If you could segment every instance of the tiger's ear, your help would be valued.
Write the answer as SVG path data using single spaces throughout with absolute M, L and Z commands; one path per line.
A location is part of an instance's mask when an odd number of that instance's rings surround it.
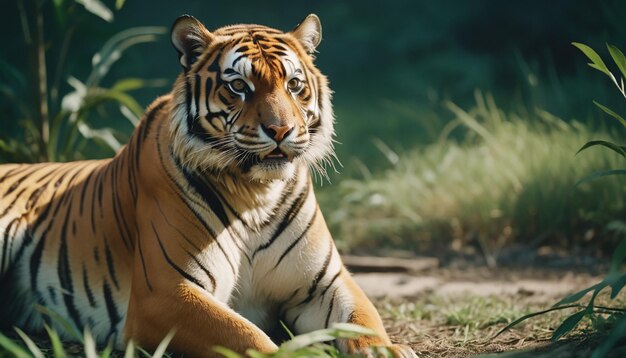
M 313 14 L 309 14 L 305 19 L 292 30 L 290 32 L 293 36 L 297 38 L 307 51 L 309 53 L 313 53 L 321 41 L 322 37 L 322 32 L 321 23 L 317 15 Z
M 174 23 L 171 30 L 171 40 L 173 45 L 178 52 L 181 65 L 188 71 L 191 66 L 204 51 L 210 42 L 213 36 L 205 27 L 201 22 L 189 15 L 181 15 Z

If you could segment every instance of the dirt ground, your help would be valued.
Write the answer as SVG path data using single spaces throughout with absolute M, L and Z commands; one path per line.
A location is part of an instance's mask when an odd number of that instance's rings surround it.
M 582 323 L 581 328 L 552 345 L 550 340 L 551 334 L 572 311 L 565 310 L 533 318 L 495 338 L 495 334 L 512 321 L 526 314 L 548 308 L 567 295 L 597 283 L 602 280 L 602 275 L 586 274 L 581 271 L 595 271 L 585 267 L 551 268 L 490 268 L 471 265 L 460 267 L 432 267 L 417 273 L 393 273 L 375 272 L 354 274 L 356 280 L 378 307 L 393 341 L 411 345 L 420 357 L 470 357 L 487 355 L 522 357 L 582 357 L 589 356 L 599 340 L 585 333 L 589 323 Z

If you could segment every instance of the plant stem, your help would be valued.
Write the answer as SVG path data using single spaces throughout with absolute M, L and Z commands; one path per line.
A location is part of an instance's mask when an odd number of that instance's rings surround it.
M 33 8 L 35 19 L 35 27 L 33 48 L 35 52 L 35 60 L 37 89 L 36 96 L 40 130 L 40 159 L 44 161 L 48 160 L 48 153 L 47 151 L 49 139 L 49 122 L 47 77 L 45 51 L 44 28 L 44 22 L 42 10 L 39 2 L 35 0 Z

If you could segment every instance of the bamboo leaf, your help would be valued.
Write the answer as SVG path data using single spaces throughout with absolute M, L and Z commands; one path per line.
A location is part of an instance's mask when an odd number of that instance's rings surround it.
M 618 246 L 617 246 L 613 252 L 613 254 L 611 260 L 611 264 L 610 271 L 611 273 L 620 271 L 619 270 L 619 269 L 626 258 L 626 239 L 622 239 Z
M 552 306 L 554 307 L 558 307 L 566 304 L 570 304 L 579 300 L 583 297 L 588 293 L 595 290 L 600 290 L 609 285 L 603 281 L 597 284 L 565 297 Z
M 120 10 L 122 9 L 125 3 L 125 0 L 116 0 L 115 5 L 115 9 L 119 11 Z
M 613 299 L 618 295 L 621 290 L 626 284 L 626 274 L 625 274 L 620 277 L 620 278 L 610 285 L 611 287 L 611 299 Z
M 111 22 L 113 19 L 113 14 L 111 10 L 99 0 L 74 0 L 79 4 L 83 5 L 87 11 L 99 17 L 108 22 Z
M 120 32 L 109 39 L 101 49 L 101 50 L 94 55 L 92 59 L 92 71 L 86 82 L 88 87 L 92 87 L 97 86 L 100 81 L 108 72 L 110 68 L 121 56 L 125 50 L 137 44 L 156 41 L 159 36 L 166 33 L 165 27 L 134 27 Z
M 554 332 L 551 338 L 553 342 L 557 341 L 560 337 L 574 329 L 585 315 L 589 313 L 587 310 L 582 310 L 568 317 Z
M 554 306 L 548 309 L 536 312 L 531 313 L 523 316 L 517 319 L 510 323 L 491 338 L 491 339 L 495 339 L 503 333 L 507 331 L 522 322 L 531 318 L 548 313 L 554 311 L 566 309 L 571 308 L 579 308 L 580 306 L 576 304 L 571 305 L 563 306 Z
M 589 66 L 598 70 L 604 73 L 609 77 L 612 75 L 608 69 L 599 55 L 590 47 L 584 44 L 580 43 L 572 42 L 572 44 L 585 54 L 592 63 L 588 63 Z
M 599 103 L 594 100 L 593 103 L 603 111 L 619 121 L 625 128 L 626 126 L 626 120 L 622 117 L 607 107 Z
M 608 176 L 617 175 L 626 175 L 626 170 L 619 169 L 621 170 L 614 170 L 598 171 L 584 177 L 577 182 L 576 182 L 574 186 L 577 186 L 590 181 L 600 178 Z
M 607 44 L 607 47 L 609 51 L 611 56 L 618 67 L 622 75 L 622 77 L 626 77 L 626 58 L 620 49 L 613 45 Z
M 625 158 L 626 158 L 626 154 L 625 147 L 620 146 L 611 142 L 600 140 L 596 140 L 594 141 L 590 141 L 586 143 L 578 150 L 576 154 L 580 153 L 584 150 L 594 146 L 603 146 L 608 148 L 614 151 L 619 154 Z

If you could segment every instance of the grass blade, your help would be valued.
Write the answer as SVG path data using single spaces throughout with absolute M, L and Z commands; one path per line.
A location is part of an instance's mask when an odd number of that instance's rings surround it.
M 175 334 L 175 330 L 171 330 L 167 335 L 160 343 L 152 356 L 152 358 L 162 358 L 165 354 L 167 347 L 173 338 Z
M 135 345 L 133 341 L 131 340 L 130 340 L 127 345 L 125 349 L 125 351 L 124 358 L 134 358 L 135 356 Z
M 53 356 L 56 358 L 64 358 L 66 355 L 63 346 L 62 342 L 59 337 L 56 331 L 51 328 L 46 324 L 44 324 L 44 327 L 48 334 L 52 346 Z
M 98 358 L 98 355 L 94 338 L 89 329 L 85 328 L 84 333 L 84 353 L 86 357 L 87 358 Z
M 14 328 L 17 333 L 24 342 L 32 355 L 35 358 L 44 358 L 44 355 L 40 348 L 39 348 L 29 336 L 20 329 L 16 327 Z
M 245 357 L 227 348 L 219 346 L 217 346 L 213 348 L 213 350 L 226 358 L 242 358 Z
M 41 313 L 51 318 L 54 323 L 56 323 L 75 339 L 80 342 L 83 342 L 83 336 L 80 334 L 78 329 L 70 322 L 57 313 L 51 310 L 46 307 L 39 305 L 35 305 L 35 309 Z
M 17 358 L 30 358 L 32 357 L 26 349 L 17 344 L 7 337 L 0 333 L 0 347 L 4 348 L 4 349 Z
M 626 158 L 626 153 L 625 148 L 614 143 L 602 140 L 597 140 L 593 141 L 590 141 L 586 143 L 578 150 L 576 154 L 580 153 L 584 150 L 594 146 L 603 146 L 608 148 L 614 151 L 619 154 L 625 158 Z

